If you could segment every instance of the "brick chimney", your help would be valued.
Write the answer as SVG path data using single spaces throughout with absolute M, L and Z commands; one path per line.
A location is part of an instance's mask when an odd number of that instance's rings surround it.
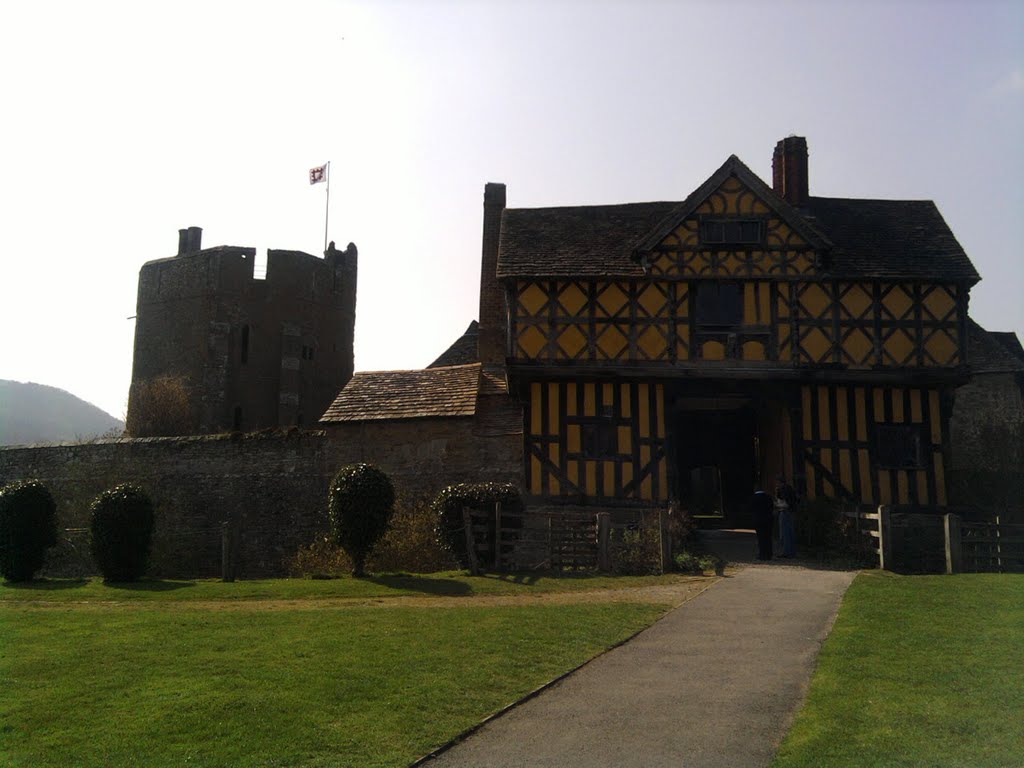
M 797 136 L 790 136 L 781 140 L 776 144 L 772 162 L 774 191 L 794 207 L 805 207 L 808 203 L 809 193 L 808 170 L 808 152 L 806 138 Z
M 486 364 L 505 363 L 507 313 L 503 286 L 496 277 L 501 220 L 506 204 L 506 186 L 500 183 L 486 183 L 484 191 L 484 200 L 478 342 L 478 355 L 481 362 Z
M 188 228 L 179 230 L 178 256 L 201 251 L 202 228 L 198 227 L 190 227 Z

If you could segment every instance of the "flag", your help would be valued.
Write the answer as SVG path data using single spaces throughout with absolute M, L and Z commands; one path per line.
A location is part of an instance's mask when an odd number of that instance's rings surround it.
M 320 166 L 310 169 L 309 174 L 310 185 L 326 181 L 327 175 L 327 165 Z

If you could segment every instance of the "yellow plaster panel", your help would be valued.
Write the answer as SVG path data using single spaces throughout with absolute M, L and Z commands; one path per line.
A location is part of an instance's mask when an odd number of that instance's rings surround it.
M 744 360 L 751 361 L 763 361 L 767 359 L 764 343 L 757 341 L 747 341 L 742 346 L 742 356 Z
M 890 505 L 893 503 L 891 491 L 891 482 L 889 470 L 883 469 L 878 469 L 879 487 L 879 503 L 883 505 Z
M 550 471 L 549 476 L 549 493 L 555 496 L 560 495 L 561 491 L 560 483 L 556 473 Z M 561 466 L 559 458 L 559 448 L 556 443 L 552 443 L 549 447 L 549 457 L 553 465 L 557 467 Z
M 566 411 L 568 416 L 577 416 L 577 386 L 575 382 L 571 382 L 566 385 Z
M 640 497 L 645 500 L 652 500 L 652 481 L 651 474 L 647 473 L 641 482 Z M 651 457 L 651 451 L 649 446 L 643 445 L 640 448 L 641 461 L 640 464 L 642 470 L 647 468 L 650 463 Z
M 751 282 L 744 283 L 744 322 L 748 325 L 754 325 L 759 324 L 757 296 L 757 283 Z
M 890 391 L 890 395 L 892 404 L 893 422 L 898 423 L 904 422 L 904 392 L 902 388 L 895 388 Z
M 787 345 L 788 340 L 790 339 L 791 329 L 788 324 L 781 323 L 777 326 L 778 332 L 779 360 L 787 361 L 792 359 L 792 347 Z
M 882 299 L 882 306 L 891 314 L 894 319 L 904 319 L 913 307 L 913 300 L 908 290 L 902 286 L 894 285 Z
M 849 491 L 853 491 L 853 484 L 852 467 L 850 451 L 845 449 L 838 450 L 839 458 L 840 481 L 843 487 Z
M 831 341 L 820 328 L 812 328 L 804 337 L 801 343 L 801 348 L 805 356 L 812 362 L 830 362 L 832 347 Z
M 631 455 L 632 453 L 631 428 L 628 426 L 620 426 L 617 428 L 618 440 L 618 453 L 622 454 Z
M 875 388 L 873 391 L 873 399 L 874 421 L 877 423 L 885 421 L 884 400 L 884 391 L 880 388 Z
M 672 255 L 668 254 L 663 254 L 655 261 L 653 266 L 654 270 L 666 274 L 674 274 L 676 270 L 676 262 Z
M 596 406 L 596 399 L 595 384 L 591 382 L 587 382 L 583 384 L 584 390 L 584 410 L 582 415 L 588 417 L 597 415 Z
M 763 324 L 769 324 L 771 319 L 770 305 L 771 299 L 771 285 L 765 282 L 761 282 L 757 284 L 758 286 L 758 292 L 759 322 Z
M 667 356 L 668 352 L 667 342 L 663 334 L 658 331 L 656 327 L 650 326 L 641 334 L 637 340 L 637 345 L 639 349 L 647 359 L 654 360 L 658 360 Z
M 928 310 L 936 320 L 943 320 L 947 314 L 953 311 L 957 305 L 954 296 L 945 288 L 941 286 L 935 286 L 933 290 L 924 297 L 922 301 L 924 308 Z
M 853 319 L 860 319 L 865 316 L 866 311 L 872 306 L 873 301 L 870 289 L 865 286 L 855 284 L 850 286 L 848 290 L 841 300 L 841 304 L 845 315 Z M 840 290 L 844 290 L 849 286 L 841 285 Z
M 575 359 L 587 346 L 587 338 L 576 325 L 571 325 L 559 335 L 556 342 L 559 349 L 563 356 L 568 359 Z
M 548 388 L 548 435 L 560 435 L 559 404 L 559 385 L 556 383 L 549 383 Z
M 661 289 L 652 284 L 643 290 L 638 297 L 638 303 L 651 317 L 655 317 L 664 314 L 667 307 L 667 298 Z
M 574 460 L 567 462 L 566 471 L 568 481 L 574 486 L 579 487 L 579 466 L 580 462 Z
M 668 489 L 667 482 L 667 462 L 665 458 L 661 458 L 658 463 L 659 493 L 659 498 L 663 500 L 667 498 Z
M 914 423 L 922 423 L 922 414 L 921 391 L 917 389 L 911 389 L 910 394 L 911 414 L 910 421 Z
M 628 339 L 618 328 L 613 325 L 597 324 L 597 348 L 599 356 L 608 359 L 616 359 L 628 345 Z
M 624 383 L 620 385 L 621 411 L 621 416 L 627 419 L 631 418 L 630 384 Z
M 531 456 L 530 489 L 532 495 L 540 495 L 542 492 L 542 468 L 540 460 L 535 456 Z
M 614 385 L 610 383 L 604 383 L 602 386 L 602 392 L 601 403 L 602 407 L 612 406 L 614 398 Z
M 622 481 L 623 487 L 629 486 L 633 479 L 633 462 L 624 462 L 622 465 Z
M 826 448 L 822 448 L 819 453 L 819 462 L 824 469 L 831 473 L 835 473 L 835 467 L 833 463 L 832 449 Z M 827 478 L 824 478 L 827 482 Z
M 573 454 L 577 454 L 581 452 L 581 428 L 579 424 L 566 424 L 567 447 L 567 451 Z
M 621 287 L 615 283 L 611 283 L 602 286 L 597 293 L 597 304 L 595 314 L 600 317 L 609 317 L 614 315 L 621 311 L 626 305 L 628 301 L 627 295 Z
M 638 391 L 639 429 L 639 435 L 642 439 L 651 437 L 650 424 L 649 397 L 649 385 L 645 383 L 636 384 Z
M 568 315 L 573 316 L 579 315 L 586 305 L 587 298 L 585 293 L 577 283 L 571 282 L 561 287 L 558 298 L 559 303 Z
M 587 496 L 594 497 L 598 495 L 598 479 L 599 463 L 595 461 L 584 461 L 586 480 L 586 487 L 585 491 Z
M 857 431 L 856 438 L 859 441 L 867 441 L 866 415 L 866 409 L 865 390 L 861 387 L 857 387 L 855 391 L 856 427 Z
M 725 359 L 725 345 L 716 341 L 707 341 L 702 346 L 702 358 L 706 360 L 712 360 L 716 361 Z
M 885 340 L 884 345 L 885 353 L 891 357 L 893 362 L 898 365 L 902 365 L 914 362 L 915 350 L 914 340 L 904 329 L 897 329 Z
M 519 303 L 523 310 L 530 316 L 537 316 L 545 307 L 547 303 L 547 294 L 535 283 L 528 283 L 524 289 L 521 289 L 519 296 Z
M 799 300 L 801 305 L 810 317 L 817 318 L 821 318 L 831 314 L 831 300 L 828 293 L 821 285 L 814 283 L 810 283 L 802 293 Z
M 929 404 L 931 428 L 931 443 L 938 446 L 942 441 L 941 432 L 941 414 L 939 393 L 935 389 L 928 392 L 929 398 Z
M 952 365 L 957 363 L 959 355 L 959 347 L 956 340 L 952 334 L 944 330 L 936 330 L 931 332 L 924 345 L 926 354 L 925 363 L 931 365 Z
M 664 428 L 666 415 L 664 405 L 664 389 L 662 384 L 655 384 L 655 397 L 657 417 L 655 427 L 656 436 L 659 438 L 664 438 Z
M 866 503 L 874 503 L 873 493 L 871 483 L 871 469 L 869 453 L 867 449 L 858 449 L 858 463 L 860 478 L 860 493 L 859 498 Z
M 542 404 L 541 395 L 541 384 L 537 382 L 532 382 L 530 388 L 531 435 L 543 435 L 543 422 L 541 408 Z
M 867 367 L 872 364 L 874 355 L 874 345 L 872 340 L 862 329 L 853 329 L 842 342 L 843 352 L 852 361 L 852 365 L 859 367 Z
M 544 349 L 547 340 L 543 334 L 534 326 L 529 326 L 519 334 L 518 345 L 523 354 L 528 358 L 537 358 Z
M 805 461 L 805 472 L 807 487 L 807 497 L 810 501 L 816 498 L 816 470 L 814 465 L 809 461 Z
M 750 213 L 759 215 L 766 214 L 770 211 L 769 207 L 762 201 L 758 198 L 754 197 L 751 206 Z
M 615 481 L 614 477 L 615 463 L 608 461 L 603 463 L 603 473 L 604 477 L 603 488 L 603 495 L 611 497 L 615 495 Z
M 937 451 L 933 453 L 933 463 L 936 482 L 937 495 L 936 504 L 942 506 L 947 505 L 945 480 L 944 473 L 944 466 L 941 452 Z
M 928 496 L 927 472 L 924 470 L 919 470 L 915 473 L 917 481 L 917 493 L 920 504 L 930 504 L 935 503 Z
M 901 470 L 896 473 L 897 481 L 898 504 L 910 504 L 908 477 L 908 472 Z

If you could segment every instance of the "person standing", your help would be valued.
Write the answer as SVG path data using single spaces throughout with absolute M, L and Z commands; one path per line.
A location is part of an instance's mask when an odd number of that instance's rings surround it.
M 758 543 L 758 560 L 772 560 L 773 499 L 769 494 L 762 490 L 756 490 L 750 502 L 751 510 Z
M 779 527 L 782 551 L 781 558 L 793 558 L 796 554 L 795 529 L 795 517 L 798 501 L 795 491 L 780 474 L 777 478 L 775 493 L 775 508 L 778 513 Z

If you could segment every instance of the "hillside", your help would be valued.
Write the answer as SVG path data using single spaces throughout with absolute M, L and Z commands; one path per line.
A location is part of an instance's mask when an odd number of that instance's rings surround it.
M 97 407 L 61 389 L 39 384 L 0 380 L 0 445 L 18 445 L 38 443 L 49 443 L 87 439 L 110 433 L 119 435 L 125 424 Z

